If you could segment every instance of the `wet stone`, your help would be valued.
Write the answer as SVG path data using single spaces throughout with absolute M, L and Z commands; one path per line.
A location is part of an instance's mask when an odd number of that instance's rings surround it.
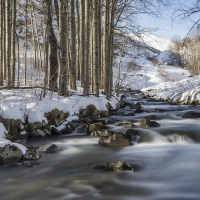
M 55 153 L 60 151 L 60 149 L 57 145 L 53 144 L 45 144 L 47 145 L 42 145 L 36 150 L 39 151 L 43 151 L 47 153 Z
M 25 154 L 23 156 L 23 160 L 35 160 L 40 158 L 41 156 L 37 150 L 33 147 L 29 147 Z
M 135 104 L 131 104 L 130 107 L 132 109 L 141 109 L 142 107 L 141 108 L 141 103 L 137 103 Z
M 121 134 L 117 133 L 113 134 L 113 135 L 108 137 L 108 138 L 103 137 L 99 138 L 99 144 L 104 146 L 115 147 L 124 147 L 128 146 L 133 145 L 128 139 L 123 138 Z
M 35 138 L 41 138 L 46 136 L 46 134 L 43 130 L 39 129 L 35 129 L 31 131 L 29 135 L 30 137 Z
M 2 150 L 2 147 L 1 150 L 1 159 L 3 163 L 14 163 L 18 162 L 21 158 L 23 154 L 22 152 L 17 146 L 8 144 L 9 145 L 5 145 Z
M 106 171 L 133 171 L 133 168 L 128 164 L 122 161 L 113 161 L 115 162 L 111 162 L 100 164 L 94 165 L 94 167 L 92 168 Z
M 23 165 L 27 167 L 33 167 L 35 164 L 33 162 L 27 161 L 23 161 L 22 164 Z
M 130 122 L 121 122 L 117 124 L 117 126 L 130 127 L 134 127 L 136 125 L 134 125 Z
M 147 116 L 146 118 L 142 118 L 140 123 L 140 127 L 144 128 L 151 127 L 160 127 L 160 124 L 155 121 L 150 121 L 150 120 Z
M 90 136 L 99 137 L 108 137 L 113 135 L 115 133 L 113 131 L 107 130 L 102 130 L 100 131 L 99 129 L 98 131 L 94 131 L 90 133 Z
M 181 113 L 176 116 L 179 116 L 183 118 L 190 118 L 195 119 L 196 118 L 200 118 L 200 112 L 193 111 L 189 111 L 187 112 Z
M 134 129 L 128 129 L 124 134 L 127 138 L 128 140 L 132 141 L 136 141 L 140 136 L 139 131 Z

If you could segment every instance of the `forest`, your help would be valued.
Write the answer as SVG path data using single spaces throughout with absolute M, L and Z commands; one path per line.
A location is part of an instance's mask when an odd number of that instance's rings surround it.
M 146 0 L 142 1 L 138 0 L 93 0 L 91 1 L 83 0 L 0 0 L 0 28 L 0 85 L 9 88 L 24 86 L 29 86 L 27 78 L 27 66 L 31 66 L 41 72 L 45 73 L 41 86 L 46 90 L 58 92 L 61 96 L 69 96 L 68 89 L 76 90 L 78 83 L 83 89 L 83 95 L 93 94 L 98 97 L 101 90 L 107 95 L 109 100 L 113 90 L 113 64 L 119 48 L 122 42 L 119 37 L 115 37 L 116 33 L 125 34 L 132 33 L 138 35 L 145 32 L 145 28 L 140 26 L 136 19 L 140 14 L 144 13 L 149 16 L 158 17 L 160 14 L 160 8 L 168 5 L 168 1 L 154 1 Z M 20 66 L 23 65 L 23 71 Z

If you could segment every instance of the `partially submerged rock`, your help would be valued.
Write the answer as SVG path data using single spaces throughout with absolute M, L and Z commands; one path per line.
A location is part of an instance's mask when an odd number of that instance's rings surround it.
M 101 137 L 108 137 L 113 135 L 115 133 L 113 131 L 107 130 L 96 130 L 98 131 L 94 131 L 90 133 L 90 136 Z
M 23 160 L 35 160 L 40 158 L 41 156 L 37 150 L 35 148 L 29 147 L 25 154 L 23 156 Z
M 30 137 L 35 138 L 41 138 L 46 136 L 46 132 L 44 130 L 40 129 L 35 129 L 31 131 L 29 135 Z
M 23 154 L 21 150 L 16 146 L 11 144 L 9 144 L 5 145 L 2 149 L 1 147 L 1 161 L 4 163 L 14 163 L 18 162 L 21 158 Z
M 130 107 L 132 109 L 141 109 L 142 108 L 140 103 L 138 102 L 135 104 L 131 104 Z
M 33 167 L 35 164 L 33 162 L 29 161 L 23 161 L 22 164 L 23 165 L 27 167 Z
M 121 122 L 116 125 L 118 126 L 122 126 L 130 128 L 135 126 L 133 123 L 129 122 Z
M 41 145 L 38 149 L 37 147 L 37 151 L 43 151 L 47 153 L 55 153 L 60 151 L 60 149 L 57 145 L 53 144 L 44 144 L 46 145 Z
M 180 113 L 176 116 L 179 116 L 183 118 L 191 118 L 195 119 L 196 118 L 200 118 L 200 112 L 194 111 L 186 111 L 188 112 Z
M 102 128 L 105 127 L 105 126 L 106 125 L 101 122 L 97 122 L 99 123 L 94 123 L 92 124 L 88 123 L 87 122 L 86 127 L 89 133 L 96 131 L 97 131 Z
M 112 147 L 124 147 L 128 146 L 133 145 L 128 139 L 123 138 L 122 134 L 116 133 L 114 134 L 113 135 L 108 137 L 108 138 L 103 137 L 99 138 L 99 144 L 102 145 Z
M 151 127 L 160 127 L 160 124 L 155 121 L 149 121 L 151 120 L 147 117 L 143 118 L 142 118 L 140 123 L 140 127 L 144 128 Z
M 122 161 L 113 161 L 115 162 L 111 162 L 100 164 L 98 164 L 93 167 L 95 169 L 100 169 L 106 171 L 128 171 L 126 170 L 131 171 L 133 171 L 133 168 L 128 164 Z
M 127 138 L 128 140 L 132 141 L 136 141 L 139 137 L 140 135 L 138 130 L 132 129 L 128 129 L 124 134 Z

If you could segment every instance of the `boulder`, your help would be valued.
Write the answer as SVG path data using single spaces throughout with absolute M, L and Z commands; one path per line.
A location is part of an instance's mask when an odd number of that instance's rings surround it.
M 41 145 L 38 149 L 37 147 L 37 151 L 42 151 L 48 153 L 55 153 L 60 151 L 60 148 L 54 144 L 47 144 L 45 145 Z
M 121 126 L 131 128 L 129 127 L 134 127 L 135 125 L 130 122 L 121 122 L 117 124 L 117 126 Z
M 137 109 L 133 112 L 136 113 L 141 113 L 145 111 L 140 108 Z
M 137 102 L 136 104 L 131 104 L 130 107 L 132 109 L 141 109 L 142 107 L 141 108 L 141 103 Z
M 51 134 L 60 135 L 63 133 L 59 132 L 61 131 L 56 128 L 57 127 L 52 126 L 54 127 L 51 127 Z
M 45 116 L 48 120 L 51 125 L 58 126 L 64 122 L 65 122 L 67 117 L 68 117 L 68 114 L 63 112 L 64 111 L 61 111 L 56 108 L 54 109 L 50 112 L 46 113 Z
M 75 130 L 75 126 L 73 124 L 67 123 L 69 124 L 65 124 L 64 128 L 60 130 L 60 133 L 63 134 L 69 134 L 73 132 Z
M 138 130 L 132 129 L 128 129 L 124 134 L 128 140 L 132 141 L 136 141 L 137 139 L 140 135 Z
M 115 133 L 113 131 L 107 130 L 100 130 L 102 131 L 98 130 L 96 131 L 94 131 L 90 133 L 90 136 L 99 137 L 108 137 L 113 135 Z
M 133 168 L 128 164 L 122 161 L 113 161 L 115 162 L 111 162 L 100 164 L 98 164 L 93 167 L 95 169 L 100 169 L 106 171 L 128 171 L 126 170 L 131 171 L 133 171 Z
M 21 158 L 23 154 L 21 150 L 16 146 L 14 145 L 9 144 L 5 145 L 2 149 L 1 147 L 1 159 L 3 163 L 14 163 L 18 162 Z
M 142 118 L 140 123 L 140 127 L 144 128 L 151 127 L 160 127 L 160 124 L 155 121 L 149 121 L 151 120 L 147 117 L 143 118 Z
M 89 118 L 90 119 L 94 118 L 98 118 L 100 117 L 99 112 L 95 106 L 91 104 L 92 105 L 88 105 L 85 109 L 80 109 L 79 112 L 79 117 Z
M 15 139 L 26 139 L 28 136 L 28 134 L 22 134 L 20 133 L 24 130 L 22 130 L 22 124 L 21 120 L 17 119 L 18 120 L 10 119 L 5 119 L 1 117 L 0 118 L 0 122 L 3 123 L 3 124 L 5 128 L 8 132 L 6 134 L 6 139 L 12 140 Z
M 38 151 L 34 148 L 33 147 L 29 147 L 27 151 L 26 149 L 26 152 L 23 156 L 23 160 L 35 160 L 40 158 L 41 156 Z
M 33 162 L 27 161 L 23 161 L 22 164 L 27 167 L 33 167 L 35 164 Z
M 123 138 L 122 134 L 117 133 L 113 134 L 114 135 L 108 137 L 108 138 L 103 137 L 99 138 L 99 142 L 98 142 L 100 145 L 112 147 L 124 147 L 128 146 L 133 145 L 128 139 Z
M 180 113 L 176 116 L 179 116 L 183 118 L 191 118 L 195 119 L 196 118 L 200 118 L 200 112 L 194 111 L 186 111 L 188 112 Z
M 97 123 L 92 124 L 88 123 L 87 122 L 86 127 L 89 133 L 96 131 L 97 131 L 102 128 L 105 127 L 105 124 L 101 123 L 103 122 L 99 122 Z
M 29 133 L 29 137 L 34 138 L 41 138 L 46 136 L 46 132 L 43 130 L 39 129 L 35 129 L 33 130 Z

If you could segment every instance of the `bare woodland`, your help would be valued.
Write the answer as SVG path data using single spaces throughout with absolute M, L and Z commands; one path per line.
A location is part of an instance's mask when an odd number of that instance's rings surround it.
M 21 86 L 28 86 L 27 73 L 27 68 L 31 62 L 32 67 L 45 74 L 40 86 L 47 90 L 58 92 L 60 95 L 69 96 L 68 89 L 77 90 L 77 82 L 83 89 L 83 95 L 93 94 L 98 97 L 101 90 L 107 95 L 107 99 L 110 99 L 113 89 L 113 65 L 116 54 L 116 48 L 121 49 L 123 44 L 115 37 L 116 33 L 125 34 L 130 33 L 139 34 L 146 31 L 144 27 L 140 27 L 137 23 L 137 16 L 142 13 L 148 14 L 150 16 L 158 17 L 160 14 L 160 6 L 167 6 L 168 2 L 164 0 L 154 1 L 146 0 L 142 1 L 138 0 L 61 0 L 0 0 L 0 85 L 4 86 L 8 89 Z M 23 74 L 19 72 L 22 64 L 23 66 Z M 193 48 L 191 44 L 189 48 Z

